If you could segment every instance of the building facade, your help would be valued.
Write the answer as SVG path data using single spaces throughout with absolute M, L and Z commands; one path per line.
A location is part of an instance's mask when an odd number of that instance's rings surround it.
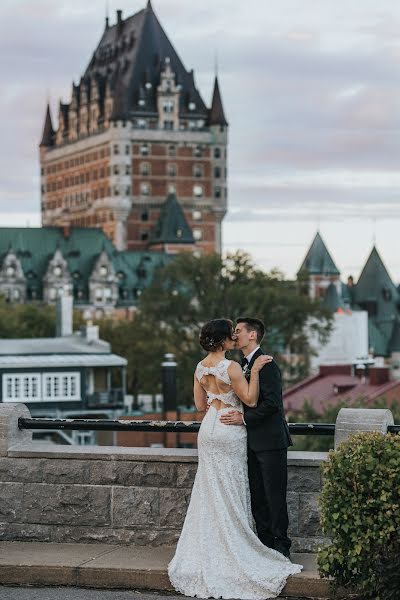
M 146 8 L 124 20 L 119 9 L 115 25 L 110 25 L 107 17 L 104 32 L 78 85 L 72 84 L 71 102 L 59 104 L 58 125 L 54 130 L 49 105 L 47 109 L 40 148 L 42 225 L 48 226 L 100 227 L 119 250 L 152 250 L 152 239 L 165 199 L 173 193 L 182 207 L 184 217 L 193 233 L 195 252 L 206 253 L 221 252 L 221 223 L 227 208 L 227 143 L 228 125 L 224 112 L 217 77 L 210 108 L 206 106 L 195 84 L 193 71 L 187 71 L 160 24 L 149 1 Z M 177 251 L 189 249 L 178 244 Z
M 97 228 L 53 227 L 31 228 L 0 228 L 0 293 L 8 302 L 17 303 L 42 302 L 54 305 L 60 296 L 73 297 L 74 307 L 81 310 L 86 318 L 100 318 L 111 315 L 129 318 L 142 292 L 151 282 L 157 270 L 167 265 L 172 259 L 165 251 L 171 248 L 166 236 L 175 233 L 174 227 L 182 229 L 185 235 L 178 239 L 182 247 L 193 248 L 189 227 L 182 220 L 178 202 L 173 197 L 164 206 L 165 218 L 158 223 L 156 229 L 161 231 L 158 241 L 165 240 L 164 244 L 159 243 L 153 250 L 118 251 L 102 230 Z M 180 221 L 173 217 L 177 212 L 181 217 Z M 169 229 L 164 226 L 166 220 L 170 225 Z
M 336 353 L 336 362 L 343 362 L 344 352 L 340 361 L 337 354 L 338 346 L 341 343 L 342 349 L 353 339 L 352 345 L 354 349 L 366 348 L 370 356 L 382 358 L 391 367 L 390 376 L 395 379 L 400 379 L 400 289 L 393 281 L 376 247 L 374 246 L 357 280 L 350 276 L 345 283 L 340 280 L 340 273 L 318 231 L 297 275 L 302 286 L 307 284 L 309 297 L 320 299 L 325 307 L 336 315 L 335 322 L 341 322 L 340 331 L 336 328 L 334 332 L 336 338 L 331 340 L 337 345 L 335 350 L 332 344 L 330 349 Z M 361 313 L 367 314 L 368 341 L 365 340 L 365 325 Z M 350 316 L 358 312 L 358 319 L 346 319 L 350 322 L 345 327 L 346 315 Z M 361 360 L 365 359 L 365 351 L 362 351 Z

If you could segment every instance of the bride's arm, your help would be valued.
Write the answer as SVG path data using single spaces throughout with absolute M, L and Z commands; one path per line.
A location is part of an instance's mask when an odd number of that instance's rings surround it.
M 257 404 L 259 393 L 259 372 L 264 365 L 273 359 L 267 355 L 262 355 L 255 361 L 251 370 L 249 383 L 246 379 L 239 364 L 234 361 L 232 361 L 228 369 L 228 373 L 231 380 L 232 387 L 235 393 L 243 403 L 250 407 L 255 407 Z
M 195 374 L 194 377 L 194 383 L 193 390 L 195 405 L 198 411 L 205 411 L 207 406 L 207 396 L 205 391 L 200 384 Z

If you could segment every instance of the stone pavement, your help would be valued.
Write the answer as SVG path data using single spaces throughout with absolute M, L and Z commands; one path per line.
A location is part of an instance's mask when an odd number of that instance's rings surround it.
M 114 590 L 112 591 L 96 590 L 84 588 L 50 588 L 4 587 L 0 586 L 0 600 L 182 600 L 183 596 L 178 596 L 157 592 L 147 592 Z M 299 598 L 290 598 L 290 600 L 303 600 Z
M 154 590 L 165 592 L 173 592 L 167 573 L 167 565 L 174 553 L 174 547 L 168 546 L 159 547 L 93 544 L 59 544 L 35 542 L 0 542 L 0 598 L 7 600 L 12 596 L 2 596 L 1 592 L 7 585 L 30 586 L 62 586 L 103 589 Z M 328 581 L 319 579 L 315 564 L 315 554 L 294 554 L 292 560 L 304 565 L 304 571 L 300 574 L 289 578 L 281 597 L 300 598 L 331 598 Z

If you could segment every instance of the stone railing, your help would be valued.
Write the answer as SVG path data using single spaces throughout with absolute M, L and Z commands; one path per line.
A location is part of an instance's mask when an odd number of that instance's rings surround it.
M 186 512 L 197 467 L 197 451 L 190 449 L 62 446 L 32 442 L 31 432 L 18 429 L 18 417 L 30 417 L 28 409 L 20 404 L 0 404 L 0 540 L 102 543 L 127 543 L 141 545 L 156 545 L 173 544 L 177 541 Z M 312 552 L 325 539 L 321 536 L 317 500 L 321 485 L 321 462 L 326 459 L 326 453 L 290 452 L 288 460 L 288 503 L 293 551 Z M 390 411 L 385 411 L 378 417 L 374 410 L 374 427 L 384 429 L 383 421 L 390 425 Z M 349 421 L 352 430 L 355 422 L 354 416 Z M 346 426 L 342 418 L 341 437 Z

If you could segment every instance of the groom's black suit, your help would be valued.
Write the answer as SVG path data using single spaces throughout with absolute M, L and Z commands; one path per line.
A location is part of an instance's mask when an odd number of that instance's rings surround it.
M 258 536 L 264 545 L 277 550 L 287 555 L 291 545 L 291 540 L 287 536 L 288 520 L 286 495 L 287 485 L 287 447 L 292 444 L 283 409 L 281 375 L 280 370 L 276 363 L 273 361 L 266 364 L 259 373 L 260 381 L 259 397 L 257 407 L 244 407 L 244 419 L 247 426 L 248 442 L 248 462 L 252 509 Z M 259 348 L 252 357 L 246 375 L 248 379 L 254 360 L 263 353 Z

